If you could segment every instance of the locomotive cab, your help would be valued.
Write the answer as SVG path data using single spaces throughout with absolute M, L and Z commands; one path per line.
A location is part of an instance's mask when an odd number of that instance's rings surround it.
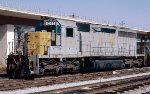
M 37 23 L 35 28 L 35 32 L 50 32 L 51 40 L 51 46 L 57 46 L 57 41 L 60 41 L 61 39 L 60 40 L 61 36 L 61 25 L 57 20 L 53 18 L 49 18 L 43 17 L 42 20 Z M 60 37 L 58 40 L 57 37 Z
M 50 56 L 51 52 L 49 49 L 52 47 L 60 47 L 61 45 L 61 25 L 56 19 L 50 18 L 46 19 L 48 18 L 43 18 L 42 20 L 37 23 L 35 28 L 35 32 L 29 32 L 25 34 L 25 41 L 26 39 L 25 44 L 26 44 L 25 46 L 26 54 L 29 58 L 30 61 L 31 73 L 35 74 L 39 74 L 40 71 L 44 70 L 48 70 L 48 69 L 43 69 L 42 70 L 43 66 L 40 65 L 44 65 L 45 61 L 46 63 L 46 65 L 44 67 L 47 68 L 47 66 L 51 66 L 50 67 L 54 66 L 52 61 L 52 65 L 50 62 L 52 60 L 48 59 L 45 59 L 41 61 L 42 58 L 47 58 L 47 56 Z M 50 70 L 52 69 L 49 69 L 49 71 Z

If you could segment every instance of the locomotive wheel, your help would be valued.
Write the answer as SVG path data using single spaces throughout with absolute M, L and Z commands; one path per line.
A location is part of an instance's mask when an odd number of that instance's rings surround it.
M 63 68 L 62 67 L 58 67 L 55 71 L 56 75 L 60 75 L 63 74 Z
M 70 74 L 71 73 L 74 71 L 72 67 L 70 70 Z
M 44 74 L 44 69 L 42 68 L 39 69 L 40 74 Z
M 59 74 L 63 74 L 63 68 L 61 66 L 59 69 Z
M 121 69 L 124 69 L 126 67 L 125 64 L 121 64 Z
M 11 77 L 15 76 L 14 75 L 15 70 L 16 68 L 16 64 L 8 64 L 7 71 L 8 75 Z
M 22 71 L 22 66 L 18 63 L 17 62 L 16 67 L 14 71 L 14 77 L 17 78 L 15 77 L 19 78 L 21 76 L 22 72 L 21 69 Z

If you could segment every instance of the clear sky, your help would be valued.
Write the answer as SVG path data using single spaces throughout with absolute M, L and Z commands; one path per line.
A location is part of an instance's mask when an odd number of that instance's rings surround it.
M 0 0 L 0 4 L 5 5 L 7 4 L 8 6 L 13 7 L 19 8 L 36 10 L 45 11 L 50 10 L 50 12 L 62 14 L 70 15 L 74 13 L 75 14 L 79 16 L 86 17 L 103 20 L 112 22 L 116 22 L 118 23 L 122 21 L 123 21 L 128 25 L 130 25 L 136 27 L 150 30 L 150 0 Z

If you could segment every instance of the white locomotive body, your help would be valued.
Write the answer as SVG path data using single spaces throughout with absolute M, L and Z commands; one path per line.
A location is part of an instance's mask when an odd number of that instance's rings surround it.
M 26 57 L 27 55 L 29 62 L 29 69 L 32 74 L 36 74 L 53 73 L 59 74 L 61 73 L 72 72 L 99 71 L 105 69 L 113 69 L 120 68 L 131 67 L 135 66 L 140 67 L 145 64 L 144 58 L 145 54 L 137 54 L 137 33 L 138 31 L 123 27 L 107 25 L 83 21 L 75 20 L 71 20 L 51 18 L 46 18 L 37 23 L 36 28 L 36 32 L 30 32 L 26 33 L 25 38 L 24 52 Z

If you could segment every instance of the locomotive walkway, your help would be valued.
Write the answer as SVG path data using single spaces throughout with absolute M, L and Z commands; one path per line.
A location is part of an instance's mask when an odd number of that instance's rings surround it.
M 120 92 L 128 90 L 129 85 L 131 90 L 132 87 L 132 90 L 134 86 L 138 87 L 139 86 L 144 86 L 150 84 L 150 68 L 135 68 L 133 69 L 127 69 L 112 71 L 100 72 L 85 74 L 64 75 L 58 76 L 52 76 L 37 78 L 32 79 L 34 80 L 15 79 L 0 79 L 0 94 L 13 94 L 31 93 L 38 93 L 36 92 L 43 93 L 47 93 L 45 94 L 54 93 L 65 93 L 67 94 L 67 92 L 78 92 L 80 93 L 84 91 L 86 93 L 103 93 L 107 90 L 109 89 L 111 93 L 114 92 L 114 88 L 118 93 L 120 89 Z M 131 84 L 132 82 L 132 86 Z

